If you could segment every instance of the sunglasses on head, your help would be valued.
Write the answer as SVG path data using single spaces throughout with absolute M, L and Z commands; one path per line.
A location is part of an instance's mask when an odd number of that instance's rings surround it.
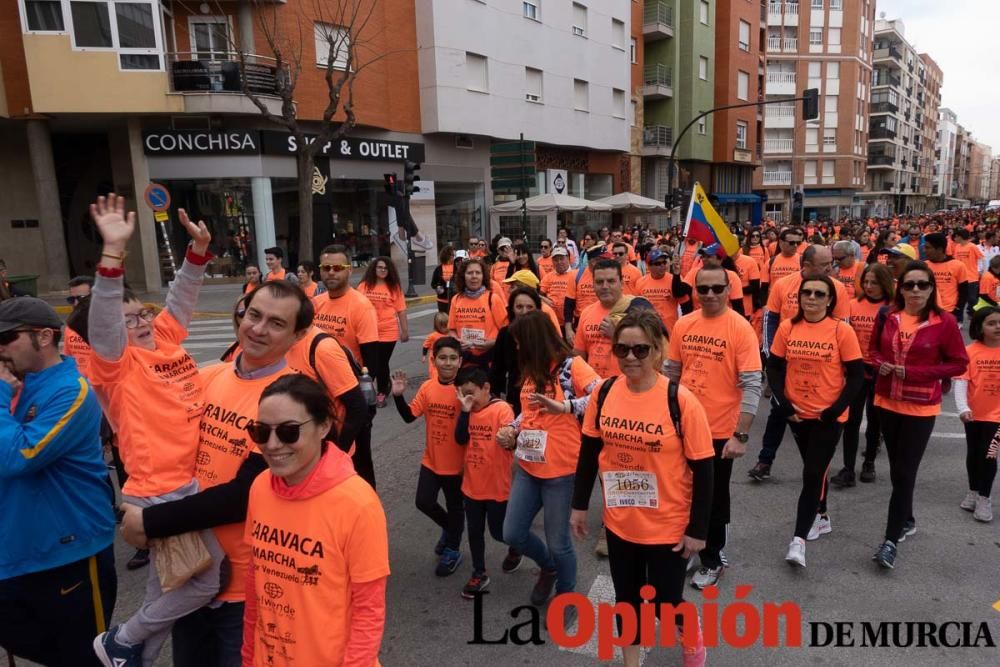
M 625 359 L 631 352 L 635 359 L 640 360 L 647 358 L 652 348 L 649 344 L 628 345 L 617 343 L 612 346 L 612 352 L 614 356 L 620 359 Z
M 39 330 L 33 329 L 17 329 L 0 333 L 0 345 L 8 345 L 14 342 L 19 337 L 21 333 L 27 333 L 36 332 Z
M 247 425 L 246 429 L 251 439 L 257 444 L 265 444 L 269 441 L 272 430 L 274 431 L 279 441 L 285 444 L 293 444 L 298 441 L 300 436 L 301 426 L 314 420 L 308 420 L 301 422 L 284 422 L 274 426 L 260 422 L 254 422 Z
M 710 285 L 696 285 L 696 291 L 701 295 L 708 295 L 710 292 L 716 295 L 721 295 L 728 286 L 728 284 L 714 284 Z
M 815 298 L 820 299 L 828 297 L 829 293 L 823 290 L 803 289 L 799 293 L 800 297 Z
M 338 272 L 345 271 L 351 269 L 351 264 L 320 264 L 320 270 L 326 272 Z
M 913 290 L 925 291 L 931 289 L 932 285 L 930 281 L 905 281 L 901 283 L 901 289 L 908 291 L 915 291 Z

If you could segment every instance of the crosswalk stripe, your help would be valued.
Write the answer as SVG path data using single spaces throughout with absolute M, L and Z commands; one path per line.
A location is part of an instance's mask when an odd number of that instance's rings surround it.
M 190 335 L 185 341 L 197 341 L 218 340 L 231 341 L 235 339 L 235 333 L 231 330 L 227 332 L 217 332 L 202 334 Z

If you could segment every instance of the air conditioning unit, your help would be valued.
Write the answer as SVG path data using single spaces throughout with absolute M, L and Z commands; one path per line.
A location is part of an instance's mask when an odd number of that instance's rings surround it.
M 527 101 L 532 102 L 540 102 L 541 98 L 539 95 L 534 94 L 530 93 L 526 93 L 525 98 Z
M 581 36 L 581 37 L 585 35 L 585 31 L 583 27 L 577 26 L 573 26 L 573 34 L 577 36 Z

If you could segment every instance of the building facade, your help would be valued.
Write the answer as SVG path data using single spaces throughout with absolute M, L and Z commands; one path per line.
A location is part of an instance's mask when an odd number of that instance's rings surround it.
M 875 0 L 847 2 L 840 0 L 811 0 L 799 2 L 769 1 L 766 8 L 766 46 L 764 100 L 769 103 L 763 113 L 762 168 L 755 173 L 754 188 L 766 198 L 765 216 L 777 221 L 791 221 L 793 209 L 802 220 L 860 214 L 860 199 L 855 195 L 864 189 L 868 146 L 869 108 L 872 80 L 872 52 Z M 819 89 L 819 119 L 806 123 L 801 121 L 801 103 L 791 101 L 809 88 Z M 801 192 L 802 207 L 794 206 L 797 192 Z
M 990 177 L 993 151 L 991 147 L 978 141 L 972 141 L 970 156 L 970 179 L 967 194 L 971 202 L 978 205 L 985 204 L 990 198 Z
M 955 179 L 955 161 L 959 127 L 956 113 L 950 109 L 942 107 L 939 111 L 934 154 L 935 178 L 931 193 L 937 197 L 937 209 L 947 208 L 950 200 L 958 197 L 958 191 Z

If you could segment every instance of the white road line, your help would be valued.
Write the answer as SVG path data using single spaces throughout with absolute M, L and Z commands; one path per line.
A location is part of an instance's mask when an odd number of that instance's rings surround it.
M 427 316 L 438 312 L 437 308 L 428 309 L 422 310 L 407 314 L 407 319 L 409 320 Z
M 231 341 L 235 340 L 235 333 L 231 330 L 228 332 L 220 332 L 203 334 L 199 333 L 189 336 L 185 341 L 206 341 L 210 340 Z
M 595 577 L 587 596 L 595 608 L 598 603 L 615 604 L 614 586 L 610 575 L 600 574 Z M 569 649 L 560 647 L 560 650 L 585 655 L 597 659 L 597 635 L 596 630 L 588 643 L 578 648 Z M 640 665 L 642 664 L 650 650 L 645 648 L 640 651 Z M 567 630 L 570 635 L 576 632 L 575 627 Z M 620 659 L 620 651 L 616 648 L 616 659 Z
M 188 330 L 189 335 L 193 335 L 216 332 L 228 332 L 232 334 L 235 330 L 231 323 L 227 325 L 219 325 L 208 327 L 192 328 Z

